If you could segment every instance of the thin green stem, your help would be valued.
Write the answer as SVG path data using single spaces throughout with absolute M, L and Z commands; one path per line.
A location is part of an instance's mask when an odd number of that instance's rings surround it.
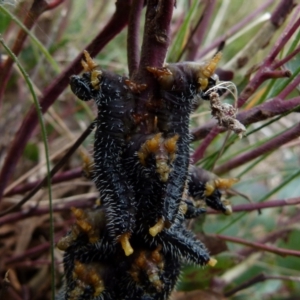
M 49 52 L 44 46 L 34 35 L 23 23 L 8 10 L 2 5 L 0 5 L 0 11 L 8 16 L 26 32 L 29 37 L 30 35 L 30 37 L 34 43 L 38 48 L 45 56 L 57 74 L 60 72 L 60 68 L 56 61 L 53 58 Z
M 283 182 L 271 191 L 258 200 L 257 202 L 262 202 L 264 201 L 277 192 L 294 179 L 299 176 L 300 176 L 300 170 L 298 170 L 291 175 L 286 178 Z M 242 212 L 238 217 L 234 219 L 230 222 L 224 227 L 217 232 L 217 234 L 219 234 L 223 232 L 238 221 L 239 220 L 245 216 L 248 212 Z
M 34 104 L 35 105 L 38 117 L 41 128 L 41 132 L 44 146 L 45 150 L 46 163 L 47 171 L 47 181 L 49 200 L 50 223 L 50 227 L 51 259 L 51 277 L 52 295 L 52 299 L 55 300 L 55 274 L 54 251 L 54 227 L 53 222 L 52 199 L 51 180 L 50 173 L 50 169 L 49 150 L 48 146 L 46 128 L 44 123 L 43 114 L 36 95 L 34 89 L 33 84 L 25 70 L 20 63 L 18 59 L 6 44 L 0 34 L 0 42 L 16 64 L 21 72 L 27 84 L 31 94 L 33 98 Z

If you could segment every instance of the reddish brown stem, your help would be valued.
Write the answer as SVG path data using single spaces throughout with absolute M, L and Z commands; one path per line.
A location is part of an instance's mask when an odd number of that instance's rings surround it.
M 214 126 L 204 139 L 199 146 L 195 151 L 192 156 L 192 159 L 193 163 L 197 163 L 200 159 L 202 159 L 206 150 L 210 144 L 214 139 L 220 132 L 221 130 L 219 126 Z
M 293 206 L 299 204 L 300 204 L 300 197 L 297 197 L 293 198 L 285 199 L 273 200 L 264 202 L 254 203 L 241 204 L 233 206 L 232 208 L 233 212 L 255 211 L 262 209 L 269 208 L 281 207 L 286 206 Z M 211 209 L 209 209 L 207 213 L 211 214 L 215 214 L 222 213 Z
M 300 46 L 297 47 L 297 48 L 283 59 L 274 63 L 273 66 L 274 69 L 276 69 L 282 66 L 293 58 L 300 52 Z
M 47 206 L 48 207 L 35 208 L 31 210 L 25 209 L 22 211 L 14 213 L 12 213 L 6 216 L 0 218 L 0 226 L 6 224 L 11 223 L 28 218 L 34 216 L 38 216 L 46 214 L 49 214 L 49 207 Z M 79 201 L 79 200 L 70 201 L 66 203 L 55 204 L 53 207 L 53 212 L 56 212 L 69 211 L 71 207 L 75 206 L 77 208 L 86 208 L 90 207 L 94 204 L 97 197 L 87 197 L 83 199 Z
M 269 1 L 264 1 L 262 5 L 250 14 L 248 15 L 242 20 L 236 24 L 231 28 L 227 30 L 225 34 L 215 39 L 210 45 L 203 49 L 198 52 L 196 59 L 198 60 L 205 56 L 207 54 L 212 50 L 218 48 L 220 44 L 224 42 L 227 39 L 232 36 L 242 28 L 250 23 L 253 19 L 257 18 L 260 13 L 264 11 L 267 7 L 273 4 L 274 0 L 267 0 Z
M 188 46 L 187 61 L 192 61 L 196 59 L 197 53 L 203 42 L 205 35 L 208 31 L 208 27 L 216 4 L 216 0 L 208 0 L 203 11 L 203 15 L 200 18 L 200 22 L 198 22 L 198 27 L 195 32 L 193 36 L 191 38 Z
M 266 64 L 271 64 L 275 59 L 284 46 L 289 40 L 298 28 L 300 23 L 299 13 L 300 11 L 300 5 L 298 5 L 292 17 L 290 22 L 281 35 L 270 52 L 266 59 Z M 296 0 L 281 0 L 281 1 L 273 13 L 271 17 L 271 22 L 277 27 L 281 26 L 296 4 Z
M 52 9 L 56 7 L 62 3 L 63 2 L 65 1 L 63 0 L 56 0 L 52 1 L 52 2 L 48 4 L 48 9 Z
M 128 28 L 127 45 L 127 54 L 128 62 L 129 76 L 132 77 L 134 73 L 138 70 L 139 64 L 139 58 L 140 60 L 139 53 L 140 49 L 139 48 L 139 28 L 141 15 L 144 4 L 144 2 L 139 0 L 133 0 L 133 1 L 129 16 Z
M 264 80 L 274 78 L 272 79 L 277 78 L 291 77 L 291 72 L 288 70 L 276 70 L 272 71 L 265 71 L 264 75 L 263 73 Z
M 162 67 L 164 62 L 169 44 L 169 36 L 170 26 L 175 0 L 166 1 L 148 0 L 147 5 L 146 16 L 140 63 L 138 71 L 132 79 L 138 83 L 146 84 L 148 88 L 140 94 L 139 101 L 137 104 L 137 114 L 142 115 L 146 114 L 145 110 L 146 104 L 153 93 L 157 86 L 157 82 L 151 74 L 147 71 L 146 67 L 150 66 L 153 67 Z M 145 124 L 141 124 L 142 131 L 147 130 Z
M 292 20 L 285 29 L 282 33 L 280 37 L 273 48 L 270 53 L 262 63 L 260 68 L 245 88 L 241 93 L 238 100 L 238 107 L 243 106 L 249 98 L 265 80 L 271 77 L 270 75 L 270 71 L 274 71 L 274 65 L 276 66 L 276 62 L 273 66 L 272 64 L 278 54 L 282 50 L 284 46 L 300 26 L 300 17 L 294 23 L 294 19 L 298 17 L 300 10 L 300 5 L 298 5 L 293 16 Z M 294 1 L 288 1 L 287 4 L 288 4 L 283 11 L 286 15 L 285 14 L 285 18 L 294 5 Z M 278 24 L 281 24 L 283 16 L 279 12 L 278 14 L 278 9 L 274 12 L 278 17 Z M 286 1 L 281 1 L 278 7 L 285 6 Z M 270 76 L 266 76 L 266 71 L 269 75 Z
M 34 255 L 37 255 L 44 252 L 50 248 L 50 244 L 49 242 L 45 242 L 45 243 L 39 245 L 23 252 L 22 254 L 16 255 L 7 259 L 4 264 L 8 264 L 23 260 Z
M 283 99 L 287 97 L 293 90 L 297 88 L 300 83 L 300 75 L 298 75 L 292 82 L 288 84 L 284 90 L 280 92 L 281 93 L 277 96 Z
M 231 242 L 245 245 L 259 250 L 268 252 L 283 256 L 293 256 L 300 257 L 300 251 L 293 250 L 289 249 L 280 248 L 263 244 L 256 242 L 252 242 L 236 237 L 227 236 L 223 235 L 216 235 L 216 237 L 222 240 Z
M 11 176 L 24 149 L 26 144 L 37 125 L 38 121 L 36 110 L 34 106 L 32 106 L 23 121 L 11 145 L 4 163 L 0 176 L 0 199 L 2 196 L 5 188 Z M 98 35 L 85 49 L 93 56 L 94 56 L 114 37 L 124 28 L 127 23 L 130 5 L 130 0 L 119 0 L 116 4 L 116 11 L 108 23 Z M 80 62 L 82 58 L 81 52 L 69 67 L 68 67 L 44 90 L 43 95 L 40 100 L 40 105 L 44 114 L 48 109 L 67 86 L 69 82 L 69 78 L 71 75 L 79 73 L 82 69 Z
M 215 168 L 214 171 L 217 174 L 222 174 L 227 172 L 232 169 L 242 165 L 268 152 L 276 150 L 281 146 L 290 141 L 300 136 L 300 122 L 298 124 L 281 134 L 272 139 L 260 146 L 259 146 L 252 150 L 237 156 L 223 164 Z
M 30 30 L 36 22 L 42 13 L 48 10 L 52 9 L 57 6 L 65 0 L 55 1 L 49 4 L 45 0 L 39 1 L 41 0 L 35 0 L 32 5 L 26 16 L 23 24 L 26 28 Z M 0 76 L 0 83 L 1 81 L 0 90 L 0 104 L 2 101 L 4 92 L 9 79 L 12 68 L 14 61 L 9 55 L 1 69 Z M 12 47 L 12 51 L 17 57 L 22 49 L 25 41 L 27 37 L 27 33 L 21 28 L 18 33 L 14 44 Z
M 276 276 L 270 275 L 266 275 L 263 273 L 261 273 L 246 281 L 234 288 L 224 293 L 224 295 L 225 297 L 229 297 L 233 295 L 239 291 L 243 290 L 252 286 L 258 283 L 263 282 L 267 280 L 282 280 L 295 281 L 299 282 L 300 281 L 300 277 L 289 276 L 285 276 L 279 275 L 281 276 L 274 275 Z
M 81 135 L 66 153 L 60 160 L 53 168 L 50 172 L 50 177 L 51 177 L 58 172 L 60 168 L 64 165 L 65 161 L 76 151 L 81 144 L 91 132 L 95 126 L 95 122 L 94 122 L 89 125 L 89 126 Z M 48 177 L 46 175 L 45 178 L 37 184 L 33 190 L 29 193 L 21 200 L 16 204 L 8 209 L 0 213 L 0 217 L 6 214 L 19 208 L 20 207 L 25 203 L 34 195 L 35 195 L 38 190 L 47 184 Z
M 81 167 L 80 167 L 63 172 L 62 172 L 54 176 L 53 177 L 51 182 L 52 184 L 59 183 L 63 182 L 82 177 L 82 173 L 83 171 Z M 36 185 L 40 184 L 41 180 L 37 180 L 32 182 L 21 185 L 19 185 L 15 187 L 11 190 L 4 194 L 5 198 L 16 194 L 22 194 L 29 191 L 35 187 Z
M 166 1 L 149 0 L 147 3 L 146 19 L 145 24 L 144 35 L 141 54 L 141 60 L 139 70 L 138 78 L 141 78 L 145 74 L 149 75 L 146 69 L 147 66 L 158 67 L 162 67 L 164 62 L 167 51 L 169 44 L 169 37 L 170 25 L 173 12 L 174 0 Z

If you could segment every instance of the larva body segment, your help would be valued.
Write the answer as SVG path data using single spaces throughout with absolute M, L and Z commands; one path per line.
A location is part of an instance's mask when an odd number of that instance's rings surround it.
M 170 222 L 173 222 L 178 210 L 184 188 L 184 184 L 187 178 L 189 161 L 189 143 L 190 139 L 189 132 L 189 117 L 192 110 L 193 100 L 197 92 L 198 88 L 197 78 L 194 78 L 193 74 L 187 64 L 175 64 L 173 65 L 168 65 L 168 74 L 158 78 L 161 88 L 159 94 L 161 104 L 159 109 L 155 113 L 157 116 L 157 127 L 163 132 L 165 136 L 178 135 L 176 157 L 175 157 L 173 170 L 170 174 L 167 186 L 164 204 L 165 206 L 164 210 L 166 214 L 165 218 Z
M 197 207 L 194 202 L 189 199 L 185 199 L 187 200 L 183 200 L 183 203 L 181 203 L 181 207 L 182 205 L 186 206 L 185 210 L 183 214 L 185 219 L 190 219 L 195 218 L 205 213 L 206 213 L 206 209 L 202 207 Z
M 130 245 L 128 240 L 133 229 L 135 221 L 135 204 L 134 189 L 130 186 L 126 180 L 126 174 L 122 162 L 122 155 L 125 145 L 125 141 L 130 132 L 134 122 L 131 115 L 134 107 L 134 100 L 130 89 L 125 82 L 127 78 L 104 71 L 97 72 L 98 76 L 93 77 L 95 70 L 82 74 L 82 77 L 76 76 L 71 76 L 71 87 L 73 92 L 82 100 L 87 100 L 94 99 L 98 109 L 98 114 L 95 137 L 94 148 L 94 167 L 93 178 L 100 193 L 100 196 L 107 213 L 108 227 L 111 237 L 117 241 L 125 241 L 125 244 Z M 127 255 L 131 254 L 132 250 L 129 246 L 124 250 Z
M 134 189 L 129 184 L 126 179 L 126 175 L 122 161 L 122 154 L 125 148 L 125 140 L 129 133 L 133 123 L 133 121 L 130 115 L 133 109 L 133 101 L 130 90 L 124 82 L 124 78 L 104 72 L 100 85 L 100 90 L 95 99 L 98 109 L 98 118 L 95 136 L 94 153 L 95 166 L 94 179 L 107 213 L 108 225 L 109 231 L 113 237 L 120 237 L 121 235 L 132 231 L 134 224 L 135 199 L 134 194 Z
M 167 136 L 177 134 L 179 137 L 177 144 L 176 156 L 174 162 L 174 170 L 170 175 L 166 189 L 165 201 L 164 202 L 166 215 L 165 219 L 172 223 L 176 217 L 182 197 L 183 192 L 188 173 L 189 157 L 189 144 L 190 140 L 189 129 L 189 118 L 193 108 L 196 95 L 203 92 L 208 88 L 214 74 L 217 64 L 221 57 L 220 52 L 211 60 L 202 64 L 197 64 L 188 62 L 168 65 L 164 68 L 153 68 L 149 67 L 148 71 L 152 73 L 157 79 L 160 85 L 160 89 L 158 96 L 161 100 L 161 106 L 154 112 L 157 116 L 157 128 Z
M 184 221 L 185 219 L 183 213 L 178 213 L 175 221 L 170 228 L 164 230 L 154 238 L 148 239 L 147 243 L 154 246 L 161 245 L 162 247 L 162 253 L 165 255 L 170 255 L 174 260 L 183 261 L 189 263 L 193 263 L 197 265 L 202 266 L 208 264 L 210 257 L 208 252 L 206 248 L 202 242 L 198 240 L 194 234 L 190 231 L 185 228 Z
M 149 229 L 154 226 L 163 215 L 162 211 L 164 207 L 164 201 L 163 197 L 165 192 L 166 182 L 161 180 L 161 176 L 157 169 L 157 154 L 159 149 L 163 142 L 161 138 L 161 134 L 156 134 L 147 135 L 135 134 L 130 139 L 127 151 L 125 152 L 126 160 L 126 168 L 129 172 L 130 179 L 136 188 L 136 203 L 137 207 L 136 212 L 136 222 L 137 224 L 136 233 L 143 236 L 149 235 Z M 173 164 L 168 159 L 167 153 L 165 153 L 166 164 L 171 169 Z

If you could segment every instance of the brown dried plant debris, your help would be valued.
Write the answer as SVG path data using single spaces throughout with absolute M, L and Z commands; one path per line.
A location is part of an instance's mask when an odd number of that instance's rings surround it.
M 210 94 L 210 98 L 211 112 L 212 116 L 216 118 L 218 122 L 219 126 L 225 127 L 225 128 L 234 132 L 239 135 L 240 139 L 242 137 L 246 130 L 245 126 L 236 119 L 236 117 L 237 109 L 235 108 L 231 105 L 227 103 L 222 103 L 219 96 L 217 92 L 211 92 Z

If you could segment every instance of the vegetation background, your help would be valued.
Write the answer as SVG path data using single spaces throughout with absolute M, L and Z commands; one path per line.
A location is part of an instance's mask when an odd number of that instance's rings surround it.
M 300 72 L 300 6 L 298 1 L 283 1 L 197 0 L 193 1 L 177 0 L 171 24 L 170 46 L 166 61 L 172 62 L 188 60 L 199 61 L 212 57 L 217 50 L 222 48 L 223 57 L 218 72 L 222 80 L 230 80 L 238 87 L 238 100 L 229 95 L 223 101 L 239 106 L 238 118 L 247 128 L 247 134 L 240 139 L 233 133 L 227 134 L 212 120 L 208 101 L 199 107 L 191 119 L 193 157 L 195 164 L 224 177 L 238 177 L 240 181 L 224 195 L 231 200 L 234 213 L 229 216 L 219 215 L 210 210 L 205 217 L 189 224 L 218 260 L 216 267 L 203 269 L 185 266 L 173 299 L 281 299 L 300 299 L 300 244 L 299 240 L 300 220 L 300 149 L 300 98 L 299 94 Z M 98 1 L 94 0 L 80 1 L 62 0 L 4 1 L 0 2 L 0 31 L 1 35 L 0 62 L 0 164 L 0 199 L 0 268 L 1 276 L 0 299 L 50 299 L 55 276 L 57 289 L 61 284 L 63 275 L 62 262 L 63 253 L 51 245 L 67 232 L 74 220 L 69 207 L 90 207 L 98 196 L 93 184 L 82 176 L 82 165 L 90 163 L 93 139 L 92 134 L 84 141 L 72 155 L 67 151 L 95 118 L 95 108 L 76 99 L 67 85 L 69 76 L 80 72 L 80 54 L 92 44 L 92 54 L 101 67 L 122 74 L 128 74 L 127 57 L 127 35 L 127 22 L 130 5 L 137 5 L 138 1 L 116 1 Z M 37 189 L 32 198 L 28 195 L 59 161 L 61 168 L 53 177 L 51 189 Z M 140 36 L 142 41 L 145 8 L 141 16 Z M 133 12 L 129 20 L 139 20 Z M 15 206 L 13 211 L 5 211 Z

